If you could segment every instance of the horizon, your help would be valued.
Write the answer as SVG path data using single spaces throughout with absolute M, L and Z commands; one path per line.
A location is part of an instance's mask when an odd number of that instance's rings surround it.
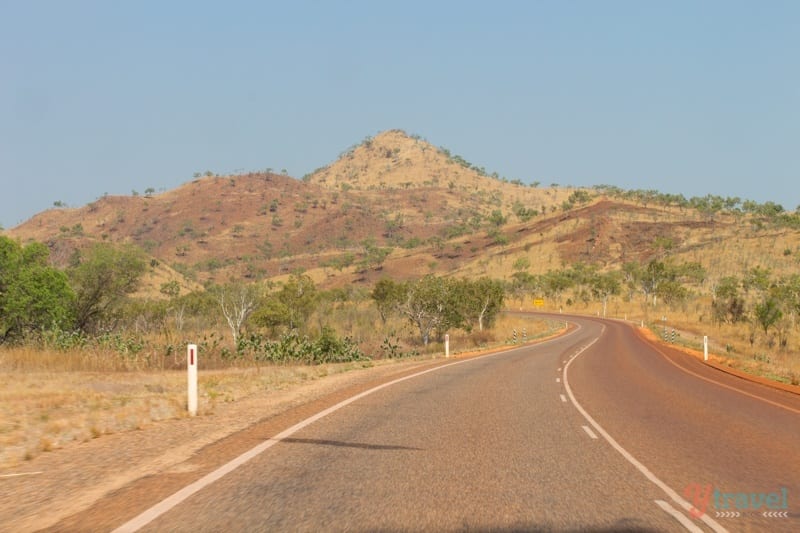
M 9 81 L 0 88 L 0 174 L 5 191 L 0 200 L 0 226 L 8 230 L 59 203 L 78 208 L 103 196 L 170 190 L 192 180 L 195 173 L 236 174 L 274 169 L 297 179 L 335 161 L 344 150 L 379 132 L 400 128 L 509 180 L 590 188 L 603 185 L 695 197 L 710 195 L 779 204 L 793 212 L 800 204 L 800 165 L 794 144 L 800 136 L 800 96 L 796 52 L 800 47 L 800 3 L 774 2 L 764 5 L 725 2 L 653 4 L 620 1 L 598 4 L 589 2 L 481 3 L 407 3 L 402 10 L 361 1 L 338 6 L 304 2 L 293 4 L 159 4 L 111 5 L 89 2 L 13 5 L 8 11 L 0 41 L 8 53 L 0 61 Z

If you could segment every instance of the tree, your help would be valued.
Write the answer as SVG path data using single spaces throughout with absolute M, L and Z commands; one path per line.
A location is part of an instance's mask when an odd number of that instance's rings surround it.
M 771 270 L 768 268 L 763 268 L 757 266 L 746 272 L 743 282 L 743 286 L 746 292 L 752 289 L 763 293 L 768 290 L 771 284 Z
M 403 229 L 405 224 L 403 215 L 400 213 L 396 213 L 393 218 L 389 219 L 388 216 L 385 221 L 385 226 L 384 235 L 387 239 L 391 240 L 396 237 L 398 232 Z
M 526 297 L 532 294 L 539 296 L 541 292 L 541 276 L 535 276 L 527 272 L 521 271 L 512 273 L 510 281 L 508 285 L 508 289 L 513 298 L 519 301 L 520 307 Z
M 261 288 L 254 284 L 246 284 L 238 282 L 234 282 L 218 288 L 216 292 L 217 299 L 225 319 L 231 331 L 234 346 L 238 346 L 238 340 L 241 333 L 242 326 L 256 308 L 261 295 Z
M 292 274 L 289 279 L 280 290 L 268 296 L 263 303 L 256 311 L 253 316 L 253 323 L 263 327 L 275 328 L 284 325 L 290 329 L 298 329 L 305 326 L 311 314 L 315 309 L 318 296 L 318 292 L 313 281 L 307 274 Z
M 71 327 L 73 322 L 73 305 L 75 294 L 69 286 L 66 275 L 48 264 L 49 258 L 49 249 L 42 243 L 31 243 L 24 247 L 8 238 L 0 235 L 0 344 L 8 340 L 17 340 L 34 331 L 53 328 L 61 329 Z
M 665 303 L 669 305 L 685 301 L 688 296 L 689 292 L 684 286 L 677 281 L 673 280 L 662 280 L 656 288 L 656 293 L 661 299 Z
M 389 316 L 398 310 L 406 298 L 407 286 L 401 283 L 397 283 L 390 279 L 386 278 L 382 278 L 376 284 L 371 294 L 371 298 L 375 301 L 377 307 L 383 323 L 385 324 Z
M 795 327 L 795 318 L 800 309 L 800 274 L 794 274 L 780 278 L 772 292 L 779 301 L 783 312 L 789 316 L 792 329 Z
M 655 295 L 659 284 L 663 281 L 668 278 L 666 263 L 660 261 L 652 260 L 648 264 L 641 275 L 640 281 L 642 290 L 645 295 L 645 300 L 647 301 L 651 295 Z
M 493 210 L 490 215 L 488 220 L 491 226 L 498 228 L 504 225 L 507 221 L 507 217 L 504 216 L 500 210 Z
M 619 279 L 621 274 L 614 272 L 610 272 L 604 274 L 598 273 L 594 273 L 590 279 L 591 290 L 593 295 L 601 300 L 603 304 L 603 311 L 601 315 L 606 316 L 608 300 L 610 296 L 620 294 L 621 286 Z
M 179 282 L 175 280 L 171 280 L 171 281 L 160 284 L 160 292 L 164 295 L 171 299 L 177 298 L 180 293 L 181 288 Z
M 530 259 L 526 256 L 521 256 L 514 261 L 512 267 L 515 272 L 524 271 L 528 270 L 531 265 Z
M 86 332 L 96 332 L 104 320 L 111 319 L 127 296 L 138 288 L 140 279 L 146 269 L 146 262 L 142 251 L 132 246 L 116 247 L 105 244 L 97 244 L 84 253 L 78 253 L 73 259 L 72 266 L 67 272 L 76 295 L 74 312 L 77 327 Z
M 176 330 L 180 332 L 183 328 L 184 318 L 186 307 L 185 303 L 178 301 L 180 293 L 181 287 L 179 282 L 175 280 L 171 280 L 160 285 L 160 293 L 169 298 L 169 305 L 165 307 L 165 314 L 164 323 L 166 327 L 166 314 L 170 313 L 174 319 Z
M 430 274 L 417 281 L 409 284 L 405 293 L 406 297 L 399 310 L 418 328 L 422 342 L 427 346 L 432 332 L 436 331 L 440 334 L 452 327 L 460 327 L 463 323 L 463 318 L 459 313 L 459 308 L 456 301 L 457 290 L 453 281 L 447 278 L 437 277 Z
M 477 323 L 479 331 L 483 331 L 484 326 L 490 327 L 503 307 L 505 292 L 503 282 L 483 277 L 473 281 L 465 280 L 456 283 L 459 288 L 455 293 L 455 302 L 460 308 L 460 313 L 464 320 L 465 326 L 469 329 L 472 323 Z
M 194 320 L 197 329 L 207 329 L 216 327 L 219 314 L 219 303 L 217 297 L 213 290 L 196 290 L 180 296 L 176 298 L 171 302 L 173 306 L 173 315 L 176 325 L 176 329 L 180 331 L 183 327 L 185 321 L 190 318 Z
M 756 305 L 754 310 L 756 319 L 763 329 L 765 334 L 768 334 L 768 329 L 777 323 L 781 319 L 783 315 L 776 300 L 773 297 L 769 297 Z
M 541 283 L 545 296 L 559 302 L 561 298 L 561 294 L 568 289 L 574 286 L 574 280 L 566 273 L 562 271 L 553 271 L 552 270 L 544 274 Z
M 289 320 L 288 325 L 291 329 L 295 329 L 305 326 L 311 314 L 314 310 L 318 296 L 318 292 L 313 281 L 308 275 L 302 274 L 293 274 L 278 293 L 278 298 L 289 310 Z
M 382 248 L 376 245 L 374 239 L 368 239 L 362 242 L 364 249 L 364 255 L 360 264 L 363 270 L 365 271 L 370 268 L 379 269 L 381 265 L 391 252 L 392 248 Z
M 707 273 L 704 267 L 699 262 L 686 262 L 676 267 L 675 270 L 676 276 L 685 282 L 698 284 L 702 284 L 705 280 Z
M 633 295 L 637 287 L 638 281 L 642 275 L 642 270 L 640 266 L 637 262 L 625 262 L 622 267 L 622 280 L 627 291 L 627 296 L 628 300 L 633 300 Z
M 744 299 L 740 297 L 739 292 L 740 283 L 738 278 L 731 276 L 726 276 L 719 280 L 716 284 L 713 290 L 712 312 L 714 320 L 718 322 L 729 323 L 736 323 L 745 319 L 745 304 Z

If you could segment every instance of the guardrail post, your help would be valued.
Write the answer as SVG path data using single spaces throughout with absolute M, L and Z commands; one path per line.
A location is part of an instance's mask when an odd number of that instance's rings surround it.
M 197 347 L 194 343 L 187 346 L 187 381 L 188 397 L 187 406 L 190 416 L 195 416 L 197 412 L 198 402 L 198 375 L 197 371 L 198 365 L 198 358 Z

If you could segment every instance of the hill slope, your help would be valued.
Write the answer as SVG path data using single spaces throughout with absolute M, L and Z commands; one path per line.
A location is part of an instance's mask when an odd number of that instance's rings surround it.
M 301 180 L 282 175 L 263 173 L 199 178 L 170 191 L 154 196 L 108 196 L 80 208 L 47 210 L 6 233 L 19 239 L 48 242 L 56 262 L 66 264 L 72 249 L 101 241 L 132 243 L 144 248 L 163 267 L 158 282 L 183 274 L 191 283 L 224 282 L 231 278 L 255 280 L 280 277 L 300 268 L 324 286 L 340 286 L 355 282 L 370 283 L 384 274 L 401 280 L 429 273 L 506 277 L 521 269 L 535 274 L 583 261 L 609 268 L 627 261 L 644 261 L 669 254 L 679 259 L 703 262 L 712 276 L 723 276 L 748 264 L 764 264 L 778 273 L 796 267 L 794 256 L 783 253 L 799 246 L 797 231 L 755 229 L 734 215 L 707 216 L 695 211 L 627 201 L 605 196 L 603 189 L 539 188 L 492 178 L 460 157 L 393 129 L 348 150 L 336 161 Z

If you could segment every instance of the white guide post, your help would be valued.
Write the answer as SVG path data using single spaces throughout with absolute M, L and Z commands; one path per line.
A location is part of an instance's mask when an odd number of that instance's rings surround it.
M 703 340 L 704 346 L 704 361 L 708 361 L 708 336 L 704 336 L 704 342 Z
M 189 344 L 187 348 L 187 377 L 188 400 L 187 405 L 190 416 L 195 416 L 197 412 L 198 402 L 198 375 L 197 371 L 198 367 L 198 359 L 197 346 L 194 344 Z
M 445 352 L 446 358 L 449 358 L 449 334 L 446 334 L 445 337 Z

